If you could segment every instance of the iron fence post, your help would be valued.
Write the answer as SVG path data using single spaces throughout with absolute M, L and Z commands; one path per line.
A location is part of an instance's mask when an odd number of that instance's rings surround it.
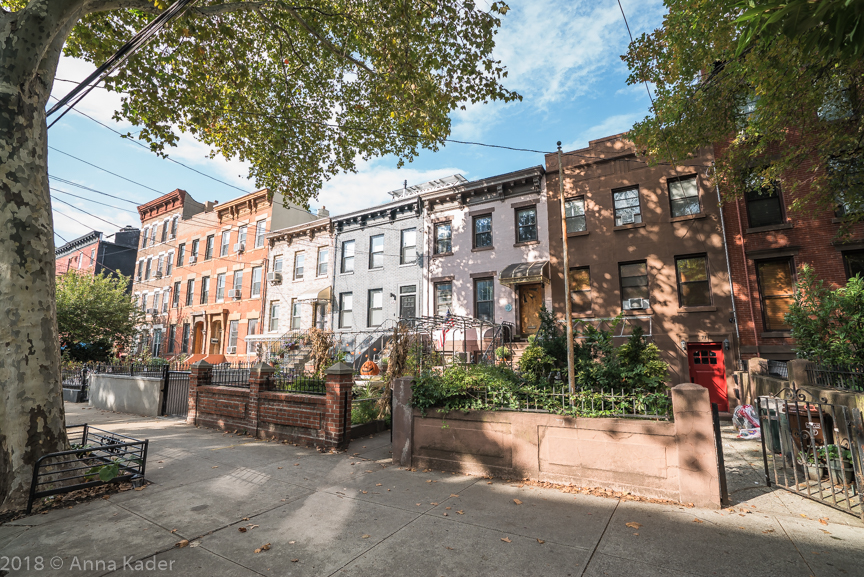
M 726 474 L 719 418 L 719 406 L 715 403 L 711 403 L 711 409 L 717 457 L 718 477 L 720 488 L 720 493 L 721 505 L 727 505 L 729 501 Z
M 768 471 L 767 453 L 765 441 L 766 427 L 763 425 L 768 424 L 767 428 L 768 434 L 771 434 L 771 422 L 769 409 L 767 404 L 765 408 L 765 418 L 763 423 L 762 416 L 761 396 L 756 398 L 757 408 L 757 412 L 760 417 L 760 435 L 763 460 L 763 467 L 766 485 L 766 486 L 771 487 L 771 481 Z
M 167 364 L 163 366 L 163 372 L 162 379 L 163 377 L 162 389 L 162 397 L 160 415 L 166 415 L 167 407 L 167 403 L 169 390 L 170 370 L 170 365 Z

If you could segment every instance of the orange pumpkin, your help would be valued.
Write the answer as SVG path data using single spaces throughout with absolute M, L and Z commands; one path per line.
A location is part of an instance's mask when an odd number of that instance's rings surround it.
M 380 371 L 378 365 L 370 360 L 363 363 L 360 371 L 361 375 L 366 376 L 374 376 L 378 375 Z

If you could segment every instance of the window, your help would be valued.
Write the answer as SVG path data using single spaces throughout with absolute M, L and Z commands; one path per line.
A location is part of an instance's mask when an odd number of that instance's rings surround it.
M 439 283 L 435 284 L 435 314 L 439 316 L 445 316 L 450 310 L 452 303 L 452 285 L 449 281 L 445 283 Z
M 175 239 L 177 235 L 177 232 L 179 216 L 174 216 L 171 222 L 171 229 L 170 233 L 171 239 Z
M 251 335 L 255 335 L 258 330 L 258 319 L 249 319 L 248 322 L 247 333 L 247 337 Z M 246 342 L 246 350 L 247 354 L 254 354 L 256 351 L 256 343 L 247 339 Z
M 582 232 L 587 231 L 585 211 L 585 202 L 584 197 L 575 199 L 565 200 L 565 207 L 566 229 L 567 233 Z
M 190 263 L 192 259 L 198 260 L 197 259 L 197 258 L 199 254 L 199 248 L 200 240 L 196 239 L 192 241 L 191 254 L 191 256 Z
M 779 183 L 772 183 L 764 187 L 758 177 L 751 176 L 745 194 L 745 199 L 747 206 L 748 220 L 750 228 L 783 224 L 785 220 L 779 191 Z
M 281 273 L 282 271 L 282 265 L 283 259 L 281 255 L 278 255 L 274 257 L 273 262 L 273 272 L 277 272 Z
M 206 239 L 205 252 L 204 260 L 208 260 L 212 259 L 213 255 L 215 236 L 210 234 Z
M 201 280 L 200 304 L 207 304 L 209 300 L 210 278 L 209 276 L 204 276 Z
M 241 250 L 245 250 L 245 246 L 247 238 L 247 232 L 248 228 L 247 225 L 241 225 L 238 230 L 238 243 L 241 247 Z
M 224 300 L 224 294 L 226 277 L 226 273 L 217 273 L 216 294 L 216 301 L 219 302 Z
M 187 282 L 186 306 L 192 306 L 194 301 L 195 279 L 189 279 Z
M 484 321 L 493 322 L 494 318 L 494 285 L 492 277 L 483 279 L 475 279 L 474 287 L 475 297 L 475 317 Z
M 149 227 L 145 227 L 143 231 L 141 249 L 146 248 L 147 246 L 148 237 L 149 233 Z
M 151 233 L 150 242 L 151 245 L 154 245 L 156 241 L 157 229 L 157 225 L 153 225 L 151 229 Z
M 411 319 L 416 317 L 416 285 L 408 285 L 400 287 L 400 293 L 399 316 L 403 319 Z
M 436 224 L 434 228 L 434 238 L 435 242 L 434 249 L 434 254 L 447 254 L 452 252 L 452 230 L 450 222 Z
M 238 339 L 239 323 L 238 319 L 229 321 L 228 341 L 227 346 L 234 349 L 236 352 L 237 341 Z
M 156 273 L 157 278 L 161 278 L 163 275 L 163 266 L 165 258 L 163 255 L 159 255 L 161 256 L 158 256 L 157 264 Z
M 613 191 L 614 212 L 615 218 L 614 225 L 618 226 L 641 223 L 642 221 L 638 186 L 618 191 Z
M 165 220 L 162 226 L 162 230 L 160 240 L 163 243 L 167 242 L 168 236 L 169 224 L 169 220 Z
M 178 246 L 177 263 L 178 267 L 184 265 L 186 244 L 183 243 Z
M 152 260 L 152 258 L 148 258 L 146 262 L 145 276 L 145 280 L 150 280 L 151 276 Z
M 773 260 L 756 262 L 757 275 L 759 284 L 761 303 L 766 331 L 787 331 L 792 329 L 786 321 L 785 317 L 794 299 L 794 289 L 793 266 L 791 257 Z
M 492 217 L 490 213 L 489 215 L 477 216 L 473 218 L 473 244 L 475 248 L 492 247 Z
M 173 353 L 174 351 L 176 335 L 176 324 L 171 324 L 169 327 L 168 335 L 166 353 Z
M 228 255 L 229 251 L 230 241 L 230 230 L 228 231 L 223 231 L 221 237 L 220 256 L 224 257 L 224 256 Z
M 83 260 L 83 252 L 81 252 L 77 258 L 77 268 L 80 270 L 82 266 Z
M 339 328 L 351 328 L 353 323 L 353 294 L 349 292 L 350 293 L 341 293 L 339 299 Z
M 354 263 L 355 241 L 351 240 L 352 241 L 343 241 L 342 246 L 341 273 L 349 273 L 354 271 Z
M 384 235 L 378 235 L 370 237 L 370 247 L 369 268 L 371 269 L 382 268 L 384 264 Z
M 302 313 L 301 304 L 295 299 L 292 300 L 291 319 L 291 330 L 300 330 L 301 326 L 301 317 Z
M 668 183 L 672 217 L 677 217 L 697 214 L 701 211 L 697 180 L 696 174 L 692 176 L 675 179 L 670 179 Z
M 163 295 L 162 310 L 163 314 L 168 312 L 171 290 L 170 288 L 166 288 Z
M 581 314 L 591 314 L 593 305 L 590 272 L 589 267 L 580 267 L 578 268 L 571 268 L 569 272 L 569 278 L 571 305 L 571 312 Z
M 152 314 L 158 314 L 160 310 L 160 305 L 161 293 L 157 291 L 157 292 L 154 293 L 153 298 L 153 304 L 152 308 L 154 309 L 154 313 Z
M 711 306 L 711 297 L 710 284 L 706 256 L 700 256 L 676 257 L 676 269 L 680 307 L 705 306 Z
M 516 210 L 517 238 L 517 243 L 533 241 L 537 241 L 536 206 L 532 206 L 525 208 Z
M 401 230 L 401 239 L 400 264 L 412 264 L 416 262 L 416 229 L 411 229 Z
M 189 343 L 190 331 L 191 327 L 189 323 L 184 323 L 182 331 L 181 344 L 181 353 L 189 353 Z
M 243 271 L 239 270 L 234 272 L 233 279 L 233 289 L 235 292 L 235 298 L 242 298 L 243 275 Z
M 328 263 L 329 249 L 325 247 L 323 248 L 319 248 L 317 258 L 317 276 L 326 276 L 328 272 Z
M 262 267 L 252 267 L 252 278 L 251 297 L 260 297 L 261 293 Z
M 370 327 L 375 327 L 380 325 L 383 321 L 383 289 L 373 289 L 368 291 L 368 303 L 367 326 Z
M 174 283 L 174 286 L 172 294 L 173 298 L 172 303 L 172 308 L 178 308 L 179 304 L 180 294 L 181 282 L 179 281 Z
M 304 276 L 305 253 L 299 252 L 295 253 L 294 274 L 293 276 L 294 280 L 302 280 Z
M 269 331 L 278 331 L 279 327 L 279 301 L 273 301 L 270 305 L 270 312 Z
M 855 251 L 843 252 L 843 258 L 847 275 L 847 279 L 859 275 L 864 279 L 864 250 L 859 250 Z
M 144 265 L 144 261 L 139 259 L 138 263 L 137 280 L 139 282 L 141 281 L 143 277 L 142 277 Z M 69 266 L 67 263 L 67 267 Z
M 143 293 L 142 296 L 141 304 L 141 308 L 142 312 L 146 312 L 147 306 L 147 297 L 148 297 L 147 293 Z
M 266 220 L 261 220 L 256 222 L 256 227 L 255 248 L 263 247 L 264 243 L 264 237 L 266 233 Z
M 152 356 L 157 357 L 160 353 L 162 337 L 162 329 L 154 329 L 153 334 L 152 350 L 151 352 Z
M 619 272 L 621 288 L 622 304 L 622 310 L 635 310 L 646 309 L 650 307 L 649 296 L 649 291 L 646 261 L 631 263 L 619 264 Z
M 174 255 L 173 251 L 166 254 L 166 276 L 171 276 L 173 269 Z
M 93 267 L 95 255 L 95 248 L 91 248 L 90 254 L 90 258 L 89 265 Z

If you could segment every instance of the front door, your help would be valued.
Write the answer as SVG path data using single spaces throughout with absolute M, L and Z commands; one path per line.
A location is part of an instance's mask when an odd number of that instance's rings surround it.
M 538 284 L 522 285 L 519 289 L 519 307 L 520 333 L 524 335 L 531 335 L 536 333 L 539 328 L 540 320 L 539 315 L 541 307 L 543 304 L 543 296 L 542 285 Z
M 191 351 L 192 354 L 198 354 L 204 352 L 203 340 L 204 340 L 204 323 L 199 321 L 195 323 L 194 327 L 193 340 Z
M 221 340 L 222 332 L 221 321 L 213 321 L 211 324 L 209 354 L 214 355 L 221 354 Z
M 691 382 L 698 384 L 708 389 L 710 401 L 717 404 L 719 411 L 728 411 L 728 403 L 725 368 L 723 351 L 721 344 L 688 343 L 687 347 L 690 376 Z

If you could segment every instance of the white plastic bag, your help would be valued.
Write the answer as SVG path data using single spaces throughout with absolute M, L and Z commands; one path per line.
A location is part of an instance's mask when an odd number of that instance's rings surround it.
M 753 439 L 757 440 L 761 439 L 761 429 L 757 428 L 749 429 L 740 429 L 737 438 L 742 439 Z
M 759 429 L 760 425 L 758 415 L 751 405 L 739 405 L 734 410 L 732 418 L 733 425 L 739 430 Z

